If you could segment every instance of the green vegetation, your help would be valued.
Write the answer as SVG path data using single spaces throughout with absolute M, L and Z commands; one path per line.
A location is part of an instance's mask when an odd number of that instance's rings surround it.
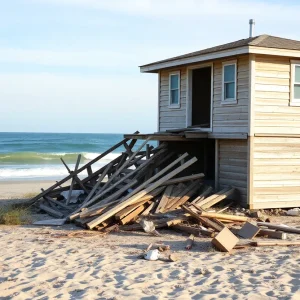
M 0 224 L 9 225 L 22 225 L 29 224 L 31 223 L 31 219 L 29 210 L 21 206 L 17 205 L 5 205 L 1 207 L 0 208 Z

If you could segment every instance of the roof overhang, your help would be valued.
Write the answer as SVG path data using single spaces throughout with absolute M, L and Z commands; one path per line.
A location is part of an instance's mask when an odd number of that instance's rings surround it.
M 296 50 L 291 50 L 274 48 L 270 48 L 251 46 L 245 46 L 237 48 L 211 53 L 199 55 L 188 57 L 177 58 L 149 64 L 140 66 L 140 71 L 143 73 L 157 73 L 159 70 L 164 69 L 186 65 L 202 62 L 214 60 L 233 56 L 247 54 L 260 54 L 278 56 L 292 57 L 296 58 L 300 58 L 300 51 Z

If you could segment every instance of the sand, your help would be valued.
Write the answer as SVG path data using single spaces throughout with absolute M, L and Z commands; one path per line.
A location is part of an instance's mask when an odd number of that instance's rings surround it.
M 229 254 L 215 251 L 211 246 L 210 239 L 197 237 L 193 249 L 187 252 L 184 248 L 188 236 L 168 230 L 159 230 L 162 236 L 154 237 L 142 232 L 118 232 L 103 236 L 96 232 L 84 231 L 71 224 L 60 227 L 14 226 L 0 226 L 0 299 L 142 299 L 146 300 L 159 299 L 300 299 L 300 247 L 270 247 L 236 250 Z M 180 256 L 178 262 L 148 261 L 137 258 L 150 243 L 163 243 L 171 246 L 171 251 Z M 273 222 L 300 226 L 300 217 L 274 217 Z M 288 239 L 300 241 L 300 235 L 288 234 Z M 75 232 L 81 236 L 67 236 Z M 41 217 L 33 214 L 33 219 Z M 167 257 L 168 252 L 162 256 Z

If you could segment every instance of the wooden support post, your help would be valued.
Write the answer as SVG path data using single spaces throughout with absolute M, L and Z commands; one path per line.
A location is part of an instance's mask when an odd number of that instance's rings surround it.
M 72 180 L 68 195 L 66 202 L 66 203 L 68 206 L 71 198 L 73 187 L 75 182 L 75 178 L 74 177 L 77 175 L 74 175 L 74 176 Z M 74 171 L 75 172 L 77 171 L 80 163 L 81 155 L 82 154 L 79 154 L 77 159 Z

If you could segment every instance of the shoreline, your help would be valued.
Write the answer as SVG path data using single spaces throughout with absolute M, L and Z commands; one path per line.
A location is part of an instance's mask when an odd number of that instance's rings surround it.
M 31 198 L 32 197 L 36 194 L 40 193 L 41 189 L 42 188 L 46 189 L 47 188 L 54 184 L 55 184 L 55 180 L 46 179 L 38 180 L 34 179 L 36 180 L 18 180 L 4 181 L 0 181 L 0 200 L 19 199 Z

